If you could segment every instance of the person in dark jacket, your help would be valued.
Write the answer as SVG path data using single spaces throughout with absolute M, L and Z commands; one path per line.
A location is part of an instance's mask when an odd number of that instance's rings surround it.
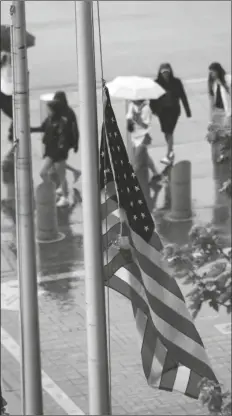
M 14 185 L 14 164 L 13 133 L 13 114 L 12 93 L 11 58 L 9 53 L 1 53 L 1 88 L 0 107 L 4 114 L 9 118 L 10 118 L 11 122 L 8 132 L 8 140 L 10 144 L 10 148 L 7 152 L 2 162 L 2 173 L 3 183 L 7 185 L 8 184 Z
M 214 62 L 209 65 L 208 86 L 208 91 L 210 103 L 210 123 L 215 122 L 225 128 L 227 122 L 231 119 L 231 77 L 226 72 L 219 62 Z
M 54 100 L 59 102 L 61 106 L 62 115 L 68 119 L 71 126 L 71 131 L 72 131 L 69 138 L 70 150 L 72 147 L 75 153 L 78 151 L 79 143 L 79 131 L 78 127 L 77 120 L 75 113 L 69 105 L 68 102 L 65 92 L 61 91 L 57 91 L 54 96 Z M 66 162 L 66 170 L 68 170 L 72 172 L 74 177 L 74 183 L 77 181 L 80 176 L 81 172 L 78 170 L 74 168 Z
M 59 178 L 59 182 L 62 190 L 62 196 L 57 204 L 60 207 L 69 205 L 68 196 L 68 188 L 65 173 L 65 166 L 70 148 L 70 137 L 72 133 L 72 126 L 68 118 L 62 115 L 62 107 L 58 101 L 54 100 L 48 103 L 48 108 L 49 114 L 40 127 L 31 128 L 31 133 L 37 133 L 41 132 L 45 134 L 43 135 L 44 153 L 44 164 L 40 174 L 41 178 L 45 181 L 50 179 L 50 172 L 51 168 L 54 168 Z
M 161 127 L 162 132 L 164 133 L 167 144 L 167 154 L 165 158 L 163 158 L 161 162 L 167 165 L 171 164 L 174 158 L 173 145 L 173 135 L 176 125 L 181 113 L 180 101 L 182 101 L 187 117 L 191 117 L 191 112 L 185 91 L 182 83 L 180 79 L 175 77 L 171 66 L 169 63 L 165 63 L 160 66 L 157 79 L 155 81 L 167 92 L 157 100 L 151 100 L 150 104 L 153 114 L 158 116 Z

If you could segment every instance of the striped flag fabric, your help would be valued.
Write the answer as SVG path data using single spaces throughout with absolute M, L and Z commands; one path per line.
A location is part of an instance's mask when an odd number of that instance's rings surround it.
M 198 399 L 200 393 L 198 384 L 204 377 L 217 382 L 202 341 L 196 329 L 186 305 L 184 298 L 174 278 L 170 275 L 162 256 L 162 244 L 159 236 L 156 231 L 154 221 L 149 211 L 138 181 L 129 160 L 116 120 L 111 104 L 108 89 L 104 87 L 105 100 L 100 152 L 100 174 L 102 227 L 104 259 L 105 284 L 129 299 L 132 305 L 136 325 L 140 341 L 140 348 L 143 370 L 149 385 L 153 387 L 168 391 L 177 390 L 190 397 Z

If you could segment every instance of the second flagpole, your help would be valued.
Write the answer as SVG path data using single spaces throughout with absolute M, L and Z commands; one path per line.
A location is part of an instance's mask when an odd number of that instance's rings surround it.
M 25 397 L 22 398 L 24 415 L 43 415 L 43 409 L 41 371 L 40 342 L 39 319 L 37 288 L 36 250 L 35 243 L 34 218 L 33 193 L 31 151 L 29 104 L 28 75 L 26 37 L 25 1 L 12 1 L 10 12 L 12 20 L 12 34 L 11 41 L 14 89 L 13 99 L 14 110 L 13 114 L 14 132 L 14 139 L 18 139 L 16 147 L 15 169 L 16 175 L 16 196 L 17 200 L 16 207 L 17 241 L 18 272 L 19 278 L 20 298 L 21 344 L 22 359 L 21 368 L 23 385 L 22 390 Z
M 106 322 L 102 244 L 101 227 L 99 172 L 99 160 L 96 86 L 93 25 L 92 24 L 92 1 L 76 1 L 77 13 L 77 38 L 80 118 L 81 158 L 82 162 L 83 204 L 84 234 L 84 248 L 85 266 L 87 331 L 88 353 L 89 410 L 89 415 L 111 415 L 107 349 Z

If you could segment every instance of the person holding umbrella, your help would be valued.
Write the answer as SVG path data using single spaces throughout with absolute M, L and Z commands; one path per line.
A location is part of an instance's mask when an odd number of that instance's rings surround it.
M 131 134 L 127 141 L 128 147 L 128 151 L 131 157 L 131 162 L 138 178 L 148 205 L 152 210 L 152 202 L 150 196 L 151 188 L 156 188 L 160 180 L 162 179 L 157 170 L 153 161 L 149 155 L 147 148 L 151 141 L 152 140 L 150 135 L 152 114 L 149 104 L 149 99 L 157 99 L 165 94 L 165 90 L 158 84 L 151 79 L 146 77 L 130 76 L 119 76 L 112 81 L 106 84 L 111 96 L 120 99 L 126 100 L 127 112 L 126 111 L 127 131 Z M 149 171 L 151 171 L 153 175 L 151 182 L 149 182 Z
M 179 118 L 181 113 L 180 101 L 182 101 L 187 117 L 190 118 L 191 116 L 191 112 L 187 97 L 185 92 L 184 87 L 180 79 L 175 77 L 171 65 L 168 63 L 161 64 L 158 73 L 158 78 L 154 81 L 158 84 L 167 92 L 157 100 L 150 100 L 150 106 L 153 114 L 158 116 L 162 132 L 164 133 L 165 139 L 167 143 L 167 155 L 160 161 L 167 165 L 172 165 L 174 158 L 174 153 L 173 149 L 174 141 L 173 134 Z

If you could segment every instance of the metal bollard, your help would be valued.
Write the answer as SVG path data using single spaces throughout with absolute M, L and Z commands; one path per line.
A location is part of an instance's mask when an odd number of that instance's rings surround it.
M 226 226 L 230 229 L 231 212 L 230 201 L 225 192 L 220 191 L 223 185 L 227 180 L 230 176 L 230 168 L 231 162 L 229 159 L 224 161 L 220 163 L 218 161 L 221 154 L 221 141 L 217 141 L 211 145 L 212 157 L 213 169 L 213 173 L 215 192 L 215 202 L 213 212 L 213 221 L 214 225 L 219 227 Z
M 167 219 L 171 221 L 187 221 L 191 220 L 192 216 L 191 197 L 191 163 L 188 161 L 182 161 L 173 166 L 171 173 L 171 181 L 170 185 L 171 189 L 171 212 L 167 215 Z
M 51 181 L 41 183 L 36 190 L 36 209 L 37 207 L 36 216 L 36 232 L 37 242 L 42 243 L 51 243 L 60 241 L 65 238 L 65 234 L 59 232 L 58 229 L 57 211 L 56 204 L 56 199 L 55 184 Z

